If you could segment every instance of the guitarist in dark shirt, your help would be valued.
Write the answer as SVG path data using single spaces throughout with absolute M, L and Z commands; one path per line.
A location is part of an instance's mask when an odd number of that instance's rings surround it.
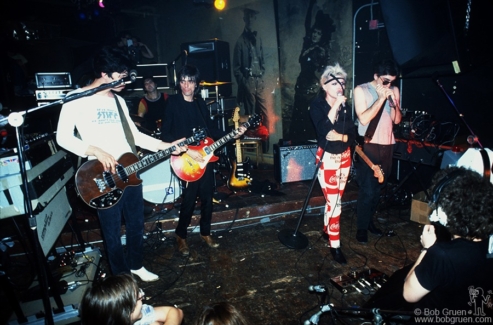
M 198 94 L 199 70 L 193 65 L 184 65 L 178 74 L 179 85 L 177 94 L 169 97 L 161 132 L 162 139 L 172 139 L 180 135 L 191 135 L 194 128 L 205 127 L 210 138 L 217 139 L 227 134 L 218 128 L 216 124 L 211 120 L 209 112 L 203 99 Z M 186 242 L 187 234 L 187 229 L 190 224 L 197 198 L 199 198 L 201 211 L 200 230 L 201 237 L 208 246 L 215 248 L 219 246 L 211 236 L 211 225 L 213 206 L 214 173 L 212 166 L 206 165 L 203 175 L 195 181 L 185 182 L 182 194 L 182 204 L 180 210 L 179 222 L 175 231 L 179 251 L 182 255 L 189 256 L 189 249 Z M 188 157 L 199 163 L 205 163 L 202 153 L 190 146 L 188 152 Z M 234 138 L 238 138 L 246 131 L 246 127 L 241 127 Z

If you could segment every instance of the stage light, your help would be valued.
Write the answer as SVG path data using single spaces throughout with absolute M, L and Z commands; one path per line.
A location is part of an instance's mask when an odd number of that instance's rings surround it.
M 224 9 L 226 5 L 226 1 L 224 0 L 215 0 L 214 3 L 215 8 L 219 10 L 223 10 Z
M 99 7 L 104 8 L 105 8 L 103 1 L 104 0 L 99 0 Z

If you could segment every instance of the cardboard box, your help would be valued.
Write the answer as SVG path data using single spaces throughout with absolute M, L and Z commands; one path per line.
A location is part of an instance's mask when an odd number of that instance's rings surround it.
M 411 221 L 417 222 L 421 224 L 430 224 L 429 217 L 431 210 L 426 199 L 425 193 L 423 191 L 414 195 L 412 200 L 411 209 Z

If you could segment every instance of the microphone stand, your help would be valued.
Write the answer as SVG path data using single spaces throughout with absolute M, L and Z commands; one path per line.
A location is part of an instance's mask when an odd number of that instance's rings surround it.
M 289 248 L 296 249 L 302 249 L 308 247 L 308 238 L 303 234 L 298 231 L 303 217 L 309 202 L 317 177 L 318 171 L 322 163 L 325 152 L 325 148 L 328 142 L 326 139 L 326 144 L 323 151 L 319 161 L 315 169 L 310 188 L 306 197 L 301 211 L 296 229 L 294 231 L 290 229 L 285 229 L 281 230 L 278 234 L 278 238 L 280 242 Z
M 36 216 L 34 215 L 28 181 L 24 148 L 24 142 L 21 136 L 20 127 L 22 127 L 24 122 L 24 116 L 32 112 L 67 102 L 83 97 L 92 95 L 102 90 L 115 87 L 125 83 L 123 79 L 106 84 L 103 84 L 98 87 L 74 94 L 59 100 L 37 107 L 24 111 L 11 113 L 7 118 L 0 120 L 0 123 L 7 119 L 9 124 L 15 128 L 17 143 L 16 142 L 19 161 L 19 165 L 22 182 L 22 188 L 24 196 L 26 214 L 29 227 L 31 229 L 30 236 L 35 256 L 35 266 L 37 270 L 43 306 L 45 311 L 45 324 L 50 325 L 54 325 L 54 320 L 50 302 L 49 292 L 50 288 L 48 282 L 49 276 L 42 257 L 44 255 L 39 242 L 37 229 Z M 61 301 L 56 286 L 54 286 L 53 293 L 58 294 L 54 301 Z
M 470 126 L 466 122 L 464 117 L 460 112 L 452 99 L 448 94 L 441 84 L 438 78 L 435 81 L 440 89 L 444 94 L 453 108 L 454 108 L 457 114 L 461 120 L 467 128 L 478 144 L 481 149 L 485 149 L 484 148 L 475 134 Z
M 187 64 L 188 54 L 189 53 L 185 50 L 182 50 L 179 55 L 168 65 L 171 65 L 173 68 L 173 76 L 174 86 L 178 85 L 177 84 L 176 67 L 176 63 L 182 56 L 184 52 L 186 56 L 185 65 Z

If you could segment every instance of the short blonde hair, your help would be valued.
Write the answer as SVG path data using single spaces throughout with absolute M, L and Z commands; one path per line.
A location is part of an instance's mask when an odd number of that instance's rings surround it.
M 346 80 L 347 74 L 344 70 L 339 64 L 340 63 L 336 63 L 335 65 L 326 67 L 321 77 L 321 85 L 324 85 L 326 81 L 331 79 L 334 78 L 330 75 L 332 75 L 339 79 L 340 78 Z

